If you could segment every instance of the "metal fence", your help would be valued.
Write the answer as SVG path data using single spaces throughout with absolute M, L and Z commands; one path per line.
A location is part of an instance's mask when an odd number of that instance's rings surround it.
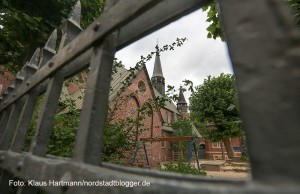
M 44 48 L 37 50 L 6 91 L 0 104 L 0 143 L 1 193 L 8 193 L 9 180 L 16 176 L 21 180 L 36 180 L 38 188 L 50 193 L 195 193 L 299 193 L 300 173 L 299 163 L 300 159 L 300 91 L 300 37 L 292 18 L 281 0 L 218 0 L 220 13 L 237 82 L 242 117 L 250 156 L 252 180 L 246 181 L 236 181 L 179 175 L 127 168 L 101 162 L 101 142 L 108 105 L 108 98 L 113 60 L 116 51 L 173 21 L 200 8 L 210 2 L 209 0 L 126 0 L 118 1 L 108 0 L 103 15 L 82 32 L 79 25 L 80 15 L 80 2 L 76 4 L 68 19 L 63 26 L 63 34 L 58 53 L 55 53 L 56 41 L 56 31 L 53 32 Z M 88 78 L 85 96 L 77 134 L 73 158 L 67 159 L 46 157 L 46 150 L 53 118 L 55 114 L 64 80 L 88 65 L 91 69 Z M 65 185 L 55 186 L 40 186 L 44 180 L 63 181 L 83 180 L 88 181 L 97 180 L 150 181 L 151 187 L 106 187 L 92 186 L 74 187 Z M 38 121 L 37 134 L 28 153 L 22 153 L 25 136 L 39 95 L 45 91 L 44 103 Z M 17 193 L 37 193 L 37 187 L 20 187 Z

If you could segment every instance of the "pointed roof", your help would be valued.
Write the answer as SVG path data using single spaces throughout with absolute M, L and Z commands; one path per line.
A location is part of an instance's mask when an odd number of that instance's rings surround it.
M 164 108 L 173 112 L 179 115 L 180 115 L 180 113 L 177 109 L 176 105 L 171 101 L 167 100 L 166 102 L 165 100 L 164 107 Z M 157 97 L 163 98 L 163 97 L 153 86 L 153 90 L 156 98 Z
M 156 54 L 154 66 L 153 73 L 152 77 L 164 77 L 162 72 L 162 68 L 160 59 L 159 54 L 157 51 Z
M 183 92 L 186 90 L 181 87 L 183 86 L 180 86 L 179 98 L 178 99 L 178 105 L 179 103 L 183 104 L 183 103 L 187 104 L 187 103 L 184 96 Z

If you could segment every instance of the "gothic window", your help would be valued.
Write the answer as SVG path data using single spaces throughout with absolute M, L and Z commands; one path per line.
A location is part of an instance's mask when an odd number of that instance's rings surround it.
M 166 110 L 165 115 L 165 120 L 167 126 L 169 124 L 168 119 L 168 112 Z
M 161 147 L 164 148 L 166 147 L 166 141 L 161 141 Z M 165 137 L 166 133 L 164 132 L 162 132 L 162 137 Z
M 173 111 L 171 114 L 171 123 L 172 125 L 175 121 L 175 113 Z
M 131 97 L 127 102 L 126 107 L 126 115 L 128 118 L 135 119 L 137 118 L 139 114 L 138 109 L 139 109 L 139 105 L 137 99 L 135 97 Z M 138 139 L 138 128 L 136 125 L 135 129 L 136 133 L 136 142 Z

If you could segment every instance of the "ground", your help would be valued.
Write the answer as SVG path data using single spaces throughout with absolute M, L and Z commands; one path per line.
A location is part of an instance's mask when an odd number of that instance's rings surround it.
M 243 180 L 250 180 L 251 178 L 250 168 L 248 163 L 244 162 L 231 162 L 229 163 L 224 160 L 202 160 L 200 161 L 199 161 L 201 165 L 206 164 L 213 165 L 209 167 L 212 170 L 206 170 L 207 176 L 208 177 L 220 178 L 224 179 Z M 194 162 L 192 162 L 195 167 L 196 168 L 197 168 L 197 164 L 194 160 Z M 218 169 L 220 170 L 215 170 Z
M 230 171 L 226 172 L 216 171 L 208 171 L 206 172 L 208 177 L 212 177 L 233 179 L 238 180 L 236 179 L 241 180 L 247 180 L 251 178 L 250 173 L 240 172 L 234 172 Z
M 229 163 L 224 160 L 201 160 L 200 163 L 203 164 L 209 164 L 213 166 L 213 167 L 217 167 L 217 166 L 221 169 L 219 170 L 211 170 L 213 171 L 207 170 L 206 172 L 208 177 L 215 177 L 222 178 L 246 180 L 251 178 L 250 169 L 249 164 L 245 162 L 231 162 Z

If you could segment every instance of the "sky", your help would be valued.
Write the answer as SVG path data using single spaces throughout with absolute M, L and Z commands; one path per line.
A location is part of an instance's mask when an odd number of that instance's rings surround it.
M 146 56 L 152 51 L 155 51 L 155 46 L 157 43 L 161 47 L 166 44 L 170 44 L 176 41 L 176 38 L 188 38 L 181 47 L 176 47 L 175 50 L 161 53 L 160 58 L 166 85 L 171 85 L 178 89 L 180 85 L 184 86 L 183 80 L 187 79 L 192 81 L 195 86 L 202 84 L 204 79 L 209 75 L 216 76 L 222 73 L 233 73 L 232 67 L 228 53 L 226 44 L 219 39 L 216 40 L 207 38 L 207 33 L 206 29 L 209 24 L 206 21 L 206 13 L 199 10 L 188 15 L 141 39 L 119 51 L 116 53 L 116 57 L 124 64 L 126 68 L 134 67 L 139 60 L 141 55 Z M 150 78 L 152 76 L 154 64 L 154 56 L 146 65 Z M 187 91 L 184 94 L 187 101 L 191 93 Z

